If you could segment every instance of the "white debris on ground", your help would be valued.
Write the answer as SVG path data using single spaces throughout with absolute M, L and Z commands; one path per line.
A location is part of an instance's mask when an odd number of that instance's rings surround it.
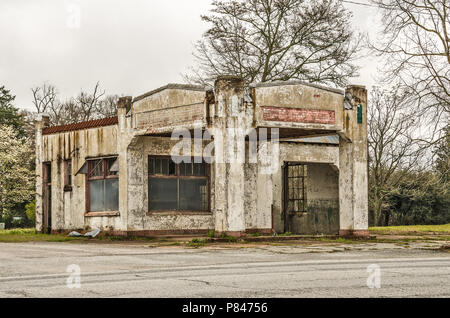
M 83 237 L 81 236 L 95 238 L 101 231 L 97 229 L 94 230 L 86 233 L 84 235 L 76 231 L 73 231 L 67 235 L 70 237 Z

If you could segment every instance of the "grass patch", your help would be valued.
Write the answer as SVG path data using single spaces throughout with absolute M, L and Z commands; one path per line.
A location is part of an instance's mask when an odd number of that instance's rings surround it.
M 450 234 L 450 224 L 443 225 L 422 225 L 400 226 L 377 227 L 373 227 L 369 229 L 372 233 L 387 234 L 412 235 L 416 234 L 425 233 L 429 234 L 431 233 L 446 234 Z
M 11 229 L 9 230 L 4 230 L 0 231 L 0 242 L 9 243 L 35 242 L 62 242 L 79 241 L 88 240 L 88 238 L 82 237 L 74 238 L 76 237 L 69 237 L 65 235 L 61 234 L 39 234 L 35 232 L 35 229 Z
M 0 242 L 9 243 L 37 242 L 72 242 L 95 241 L 99 242 L 102 241 L 107 242 L 130 241 L 155 241 L 155 238 L 149 237 L 130 237 L 120 236 L 100 235 L 95 238 L 83 237 L 70 237 L 66 234 L 44 234 L 36 233 L 35 229 L 31 228 L 27 229 L 14 229 L 4 230 L 0 231 Z
M 206 245 L 208 243 L 207 239 L 202 239 L 194 238 L 187 244 L 190 247 L 192 247 L 197 248 Z
M 224 233 L 220 236 L 221 239 L 225 239 L 228 242 L 236 242 L 237 240 L 237 238 L 233 236 L 228 235 Z
M 28 229 L 12 229 L 0 231 L 0 235 L 34 235 L 35 233 L 35 229 L 31 228 L 26 228 Z
M 333 243 L 350 244 L 354 244 L 361 243 L 361 240 L 354 240 L 340 237 L 336 238 L 318 237 L 320 238 L 314 238 L 313 240 L 322 242 Z

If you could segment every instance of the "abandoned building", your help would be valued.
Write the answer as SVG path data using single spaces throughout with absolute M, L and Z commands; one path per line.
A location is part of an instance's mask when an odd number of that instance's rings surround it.
M 46 114 L 41 114 L 36 123 L 36 230 L 42 232 L 62 232 L 98 229 L 116 235 L 137 235 L 202 234 L 211 233 L 238 236 L 254 233 L 268 233 L 368 235 L 367 92 L 363 86 L 348 86 L 345 91 L 296 81 L 248 84 L 233 75 L 217 78 L 213 89 L 192 85 L 170 84 L 135 98 L 123 97 L 119 99 L 116 117 L 50 127 Z M 244 150 L 243 160 L 236 160 L 233 153 L 239 147 Z M 264 150 L 269 159 L 262 163 L 259 159 Z M 178 147 L 183 142 L 179 155 L 174 155 L 174 149 Z M 251 160 L 252 150 L 258 160 Z

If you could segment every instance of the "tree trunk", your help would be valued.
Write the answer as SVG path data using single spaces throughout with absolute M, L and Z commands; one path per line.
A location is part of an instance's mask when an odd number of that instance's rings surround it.
M 381 226 L 382 214 L 382 202 L 375 190 L 373 200 L 373 204 L 374 212 L 373 210 L 374 216 L 374 225 L 377 226 Z

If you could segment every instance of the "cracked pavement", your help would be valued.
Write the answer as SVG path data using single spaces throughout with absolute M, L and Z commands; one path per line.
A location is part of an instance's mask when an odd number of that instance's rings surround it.
M 441 248 L 446 242 L 377 243 L 339 244 L 318 243 L 304 244 L 228 244 L 207 246 L 200 248 L 188 248 L 184 246 L 170 246 L 152 247 L 143 243 L 40 243 L 0 243 L 0 297 L 179 297 L 201 298 L 206 297 L 402 297 L 450 297 L 450 252 Z M 81 288 L 67 288 L 66 282 L 69 274 L 66 267 L 73 263 L 81 268 Z M 367 288 L 368 275 L 367 267 L 373 263 L 381 267 L 381 288 Z

